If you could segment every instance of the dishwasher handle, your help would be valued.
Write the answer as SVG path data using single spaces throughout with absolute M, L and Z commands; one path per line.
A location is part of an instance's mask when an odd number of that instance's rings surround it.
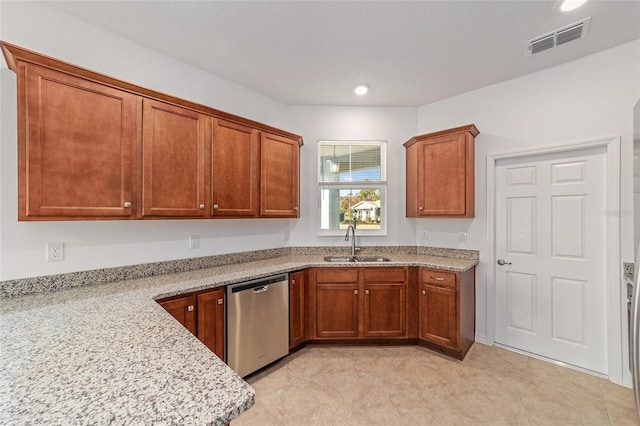
M 267 290 L 270 284 L 278 283 L 283 281 L 288 282 L 288 274 L 279 274 L 281 275 L 272 276 L 239 283 L 228 286 L 227 294 L 234 294 L 240 292 L 249 290 L 258 289 L 258 291 L 254 290 L 254 293 L 262 292 Z

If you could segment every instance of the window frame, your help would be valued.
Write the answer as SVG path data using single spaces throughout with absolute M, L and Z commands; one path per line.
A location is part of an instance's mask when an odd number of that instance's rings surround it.
M 319 215 L 317 227 L 318 231 L 317 236 L 344 236 L 346 231 L 342 229 L 322 229 L 322 206 L 324 191 L 330 189 L 346 190 L 357 189 L 380 189 L 380 229 L 364 229 L 356 228 L 357 236 L 387 236 L 387 199 L 386 195 L 387 191 L 387 140 L 333 140 L 325 139 L 317 141 L 317 172 L 316 176 L 318 188 L 317 202 Z M 380 181 L 375 181 L 331 182 L 322 181 L 322 146 L 326 145 L 376 145 L 380 147 Z

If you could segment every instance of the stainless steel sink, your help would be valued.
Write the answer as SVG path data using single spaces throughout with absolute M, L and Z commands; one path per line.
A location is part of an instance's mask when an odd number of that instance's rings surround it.
M 389 262 L 390 260 L 389 258 L 380 256 L 355 256 L 356 261 L 359 262 Z
M 327 262 L 345 263 L 346 262 L 378 262 L 376 263 L 385 262 L 389 262 L 390 260 L 389 258 L 380 256 L 325 256 L 324 259 Z
M 349 262 L 356 262 L 356 261 L 355 257 L 349 256 L 325 256 L 324 259 L 327 262 L 336 262 L 340 263 Z

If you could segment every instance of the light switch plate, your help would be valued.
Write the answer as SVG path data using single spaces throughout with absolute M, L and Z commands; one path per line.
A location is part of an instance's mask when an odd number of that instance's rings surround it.
M 460 232 L 459 235 L 459 242 L 467 242 L 467 232 Z

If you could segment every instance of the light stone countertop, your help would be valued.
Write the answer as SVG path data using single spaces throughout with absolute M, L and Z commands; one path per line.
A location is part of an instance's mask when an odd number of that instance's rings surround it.
M 412 254 L 392 253 L 390 263 L 326 263 L 321 255 L 289 255 L 198 270 L 70 288 L 57 291 L 0 299 L 0 425 L 33 423 L 38 424 L 226 424 L 253 405 L 256 392 L 153 300 L 173 295 L 222 286 L 239 281 L 312 267 L 419 266 L 464 272 L 476 265 L 479 260 Z

